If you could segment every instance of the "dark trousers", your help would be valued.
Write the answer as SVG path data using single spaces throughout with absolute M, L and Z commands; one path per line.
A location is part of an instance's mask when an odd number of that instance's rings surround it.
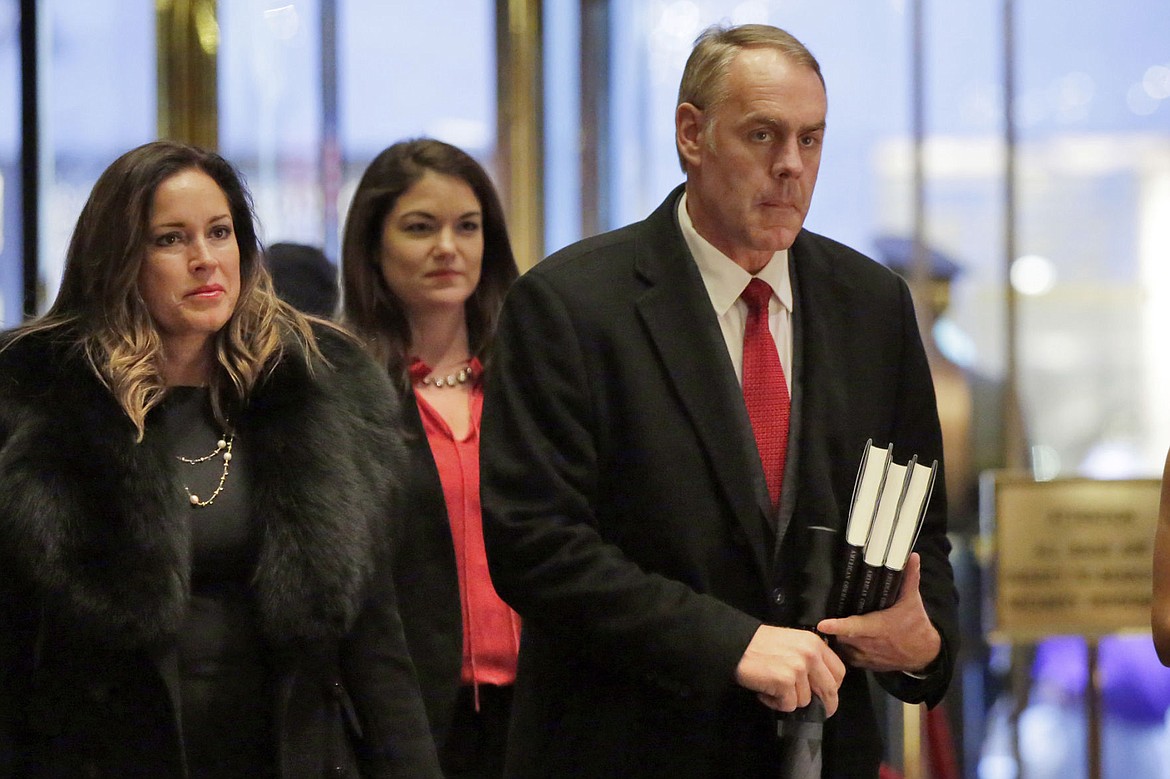
M 469 684 L 460 689 L 451 730 L 440 752 L 441 765 L 447 779 L 497 779 L 502 778 L 513 692 L 512 686 L 479 685 L 479 712 L 475 708 L 475 692 Z

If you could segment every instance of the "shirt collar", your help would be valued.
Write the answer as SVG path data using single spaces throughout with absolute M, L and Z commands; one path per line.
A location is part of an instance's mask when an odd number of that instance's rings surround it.
M 717 316 L 722 317 L 734 305 L 753 276 L 715 247 L 695 230 L 686 209 L 687 197 L 685 191 L 678 202 L 677 215 L 683 237 L 699 270 Z M 788 268 L 789 256 L 788 250 L 781 250 L 776 252 L 766 266 L 754 276 L 768 283 L 774 294 L 790 314 L 793 308 L 793 297 Z

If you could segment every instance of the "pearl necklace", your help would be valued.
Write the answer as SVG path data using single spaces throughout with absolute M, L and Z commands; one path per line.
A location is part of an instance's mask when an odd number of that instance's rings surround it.
M 192 507 L 199 508 L 212 504 L 222 491 L 229 473 L 235 433 L 226 433 L 217 441 L 215 450 L 204 456 L 196 458 L 177 457 L 182 463 L 194 465 L 208 461 L 222 453 L 223 467 L 216 487 L 211 495 L 205 500 L 201 500 L 197 494 L 192 493 L 185 484 L 184 489 L 188 496 L 189 501 Z
M 471 365 L 467 365 L 459 369 L 456 373 L 436 377 L 428 376 L 421 379 L 420 383 L 425 386 L 433 386 L 436 388 L 453 387 L 469 382 L 474 376 L 474 371 Z

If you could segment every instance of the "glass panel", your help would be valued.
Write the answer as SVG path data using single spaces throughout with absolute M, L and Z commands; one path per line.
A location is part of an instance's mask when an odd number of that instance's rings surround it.
M 322 246 L 325 236 L 325 212 L 323 208 L 321 166 L 322 147 L 321 6 L 316 0 L 300 0 L 294 3 L 275 3 L 268 0 L 247 0 L 218 3 L 221 38 L 218 67 L 220 148 L 225 156 L 238 166 L 245 175 L 253 195 L 264 242 L 292 241 Z
M 18 0 L 0 0 L 0 330 L 19 324 L 21 317 L 23 290 L 22 226 L 20 140 L 21 105 L 19 10 Z
M 551 253 L 581 237 L 582 213 L 580 155 L 581 134 L 579 125 L 580 107 L 580 2 L 560 2 L 548 5 L 544 10 L 544 58 L 545 142 L 544 148 L 545 240 L 546 253 Z
M 455 144 L 481 159 L 490 159 L 495 140 L 495 104 L 494 3 L 489 0 L 455 0 L 451 2 L 401 5 L 376 1 L 344 3 L 339 17 L 339 48 L 341 60 L 343 144 L 349 158 L 362 159 L 362 168 L 369 159 L 394 141 L 424 134 Z
M 495 172 L 496 122 L 495 4 L 489 0 L 453 0 L 441 3 L 393 3 L 353 1 L 339 7 L 338 37 L 342 158 L 346 161 L 339 211 L 343 219 L 359 177 L 375 154 L 398 140 L 425 135 L 457 145 L 479 160 L 491 174 Z
M 1043 455 L 1047 475 L 1078 473 L 1098 477 L 1158 475 L 1170 434 L 1170 404 L 1166 403 L 1170 364 L 1165 344 L 1170 328 L 1170 276 L 1166 271 L 1170 243 L 1170 3 L 1152 0 L 1107 7 L 1089 0 L 1019 2 L 1018 124 L 1020 131 L 1019 255 L 1012 267 L 1012 280 L 1020 294 L 1020 355 L 1023 402 L 1034 444 Z M 1092 46 L 1069 46 L 1069 40 L 1092 41 Z
M 127 0 L 115 4 L 73 0 L 50 0 L 41 5 L 41 77 L 39 86 L 42 109 L 40 174 L 42 184 L 40 274 L 44 290 L 41 311 L 55 298 L 66 250 L 77 216 L 99 174 L 120 154 L 155 137 L 156 120 L 156 90 L 154 4 L 151 0 Z
M 299 0 L 295 3 L 250 0 L 220 4 L 221 44 L 219 69 L 221 149 L 245 172 L 256 202 L 264 242 L 291 241 L 320 246 L 335 261 L 339 250 L 336 220 L 342 221 L 356 181 L 372 157 L 395 140 L 426 134 L 457 144 L 491 167 L 495 135 L 494 12 L 490 0 L 405 5 L 368 0 Z M 337 94 L 326 94 L 334 86 L 322 76 L 322 52 L 332 33 L 323 19 L 336 13 Z M 338 149 L 325 140 L 326 104 L 337 104 Z
M 978 531 L 977 477 L 982 470 L 1005 467 L 1002 408 L 1008 396 L 1003 378 L 1006 364 L 1005 307 L 1003 285 L 1005 174 L 1002 70 L 1002 11 L 996 4 L 954 4 L 945 2 L 923 2 L 923 134 L 921 151 L 925 240 L 931 252 L 927 269 L 933 284 L 925 306 L 934 320 L 926 341 L 931 351 L 947 456 L 947 482 L 951 530 L 967 536 Z M 879 135 L 868 162 L 876 176 L 874 195 L 878 201 L 879 233 L 903 242 L 880 242 L 873 256 L 912 277 L 914 271 L 909 242 L 914 233 L 914 172 L 913 83 L 908 81 L 895 105 L 907 117 L 903 130 Z M 911 19 L 907 17 L 905 46 L 912 46 Z M 913 79 L 912 64 L 905 77 Z

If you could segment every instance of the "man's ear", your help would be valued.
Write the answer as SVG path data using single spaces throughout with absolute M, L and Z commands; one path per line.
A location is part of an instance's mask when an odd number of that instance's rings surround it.
M 703 112 L 693 104 L 684 102 L 678 105 L 676 112 L 676 142 L 680 156 L 688 167 L 698 166 L 700 159 L 700 146 L 703 142 L 702 133 L 704 122 Z

